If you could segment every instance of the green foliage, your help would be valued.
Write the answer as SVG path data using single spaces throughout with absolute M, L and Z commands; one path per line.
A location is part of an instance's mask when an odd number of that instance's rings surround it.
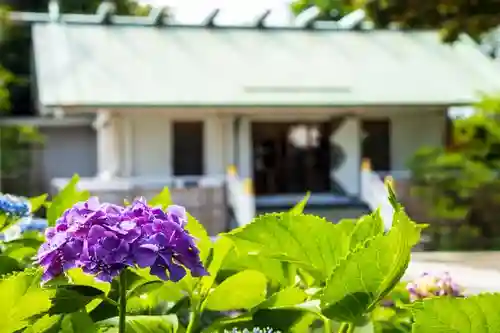
M 47 200 L 48 196 L 48 194 L 43 194 L 29 199 L 31 207 L 31 213 L 33 214 L 37 212 L 40 208 L 44 206 Z
M 88 304 L 94 300 L 104 296 L 104 292 L 101 290 L 90 286 L 80 285 L 61 285 L 56 288 L 55 296 L 51 298 L 52 305 L 49 311 L 49 315 L 64 314 L 69 314 L 83 310 Z
M 321 11 L 320 19 L 326 20 L 337 20 L 359 8 L 365 9 L 371 22 L 378 28 L 386 28 L 391 24 L 396 24 L 403 29 L 435 29 L 440 30 L 444 42 L 452 42 L 458 39 L 461 33 L 466 33 L 475 38 L 480 38 L 484 33 L 500 26 L 500 18 L 497 14 L 500 10 L 500 5 L 494 1 L 474 2 L 450 1 L 442 0 L 434 1 L 426 0 L 417 2 L 377 0 L 297 0 L 292 3 L 292 10 L 297 14 L 315 4 Z
M 419 242 L 420 230 L 403 212 L 397 212 L 394 220 L 395 225 L 388 234 L 379 234 L 367 240 L 364 246 L 356 249 L 334 269 L 325 287 L 321 300 L 324 314 L 333 319 L 349 322 L 354 322 L 371 310 L 387 295 L 402 277 L 410 260 L 411 248 Z
M 2 191 L 18 195 L 26 195 L 31 193 L 30 182 L 30 167 L 33 163 L 33 148 L 43 144 L 44 138 L 34 126 L 2 126 L 0 129 L 0 164 L 2 175 Z
M 414 332 L 444 331 L 470 332 L 469 326 L 459 326 L 469 317 L 474 332 L 497 332 L 493 303 L 499 295 L 487 295 L 464 299 L 437 298 L 410 305 L 407 291 L 399 282 L 409 262 L 411 248 L 418 243 L 421 227 L 411 221 L 393 195 L 392 201 L 395 209 L 392 227 L 387 233 L 378 211 L 355 220 L 343 220 L 335 224 L 313 215 L 303 213 L 307 197 L 290 212 L 269 214 L 258 217 L 250 224 L 219 236 L 215 242 L 211 241 L 202 225 L 190 215 L 188 227 L 202 245 L 204 260 L 210 275 L 202 278 L 187 276 L 178 283 L 160 281 L 146 269 L 129 268 L 124 278 L 128 287 L 126 330 L 135 333 L 178 332 L 219 332 L 267 327 L 284 332 L 299 333 L 338 330 L 349 333 L 356 327 L 362 332 L 373 329 L 374 333 L 409 333 L 413 323 Z M 78 269 L 70 270 L 66 276 L 52 281 L 44 287 L 40 287 L 40 272 L 32 268 L 3 278 L 0 282 L 0 311 L 5 317 L 0 326 L 0 333 L 42 333 L 60 332 L 77 333 L 118 332 L 118 296 L 117 283 L 100 283 Z M 75 177 L 72 182 L 56 196 L 50 205 L 52 221 L 68 206 L 88 195 L 77 190 Z M 24 264 L 14 256 L 16 244 L 4 244 L 5 249 L 14 249 L 0 254 L 0 269 L 8 272 L 22 269 Z M 167 189 L 152 201 L 165 207 L 172 204 L 172 199 Z M 37 246 L 37 239 L 21 238 L 16 246 Z M 46 198 L 42 196 L 31 200 L 39 207 Z M 384 305 L 389 299 L 394 306 Z
M 476 113 L 470 117 L 456 119 L 451 123 L 453 139 L 451 146 L 447 148 L 437 147 L 424 147 L 418 151 L 408 163 L 412 174 L 412 194 L 418 197 L 429 211 L 429 219 L 439 221 L 465 221 L 469 230 L 478 233 L 480 237 L 498 237 L 500 233 L 496 217 L 498 213 L 495 209 L 499 202 L 498 191 L 499 185 L 498 170 L 500 166 L 500 98 L 485 97 L 475 106 Z M 449 228 L 445 227 L 434 230 L 438 235 L 447 232 Z M 454 241 L 460 239 L 460 235 L 455 233 L 446 239 Z
M 432 332 L 441 333 L 448 332 L 471 333 L 481 332 L 488 333 L 500 332 L 500 313 L 496 310 L 500 301 L 500 294 L 483 294 L 476 296 L 463 298 L 453 298 L 445 297 L 428 299 L 419 304 L 414 307 L 415 319 L 415 323 L 412 329 L 412 333 L 423 333 Z
M 281 213 L 279 214 L 268 214 L 258 217 L 250 224 L 229 233 L 229 237 L 234 241 L 237 247 L 243 248 L 254 255 L 271 258 L 298 265 L 311 273 L 318 279 L 323 281 L 327 279 L 333 269 L 349 253 L 349 229 L 346 224 L 333 224 L 322 218 L 311 215 L 296 215 L 289 213 Z M 314 235 L 314 237 L 306 237 L 306 235 Z
M 32 318 L 49 310 L 51 306 L 50 297 L 54 294 L 52 290 L 41 289 L 39 285 L 41 273 L 37 271 L 28 270 L 6 277 L 0 281 L 0 293 L 2 301 L 0 303 L 0 313 L 2 313 L 2 323 L 0 326 L 0 333 L 11 333 L 25 328 L 30 325 Z
M 87 200 L 91 194 L 87 191 L 83 191 L 79 190 L 78 185 L 79 177 L 78 175 L 74 175 L 65 187 L 54 197 L 52 201 L 45 204 L 47 208 L 47 218 L 49 226 L 54 226 L 57 219 L 61 216 L 64 211 L 72 206 L 78 202 Z
M 267 291 L 267 280 L 264 274 L 257 271 L 249 270 L 245 270 L 234 275 L 225 280 L 211 292 L 205 301 L 204 308 L 215 311 L 228 311 L 236 309 L 251 309 L 265 300 Z
M 290 213 L 293 214 L 302 214 L 304 211 L 306 205 L 310 197 L 310 192 L 307 192 L 306 196 L 290 210 Z
M 374 333 L 406 333 L 410 332 L 413 319 L 410 304 L 409 294 L 406 288 L 406 283 L 399 283 L 371 313 L 370 318 L 373 323 L 374 329 Z
M 10 107 L 9 98 L 8 86 L 13 80 L 13 75 L 4 68 L 0 66 L 0 112 L 4 112 Z M 0 29 L 1 29 L 1 19 L 0 21 Z M 0 7 L 0 11 L 1 13 L 1 9 Z M 0 34 L 1 34 L 1 30 L 0 30 Z M 1 35 L 0 36 L 1 39 Z
M 165 315 L 163 316 L 128 316 L 126 322 L 126 329 L 127 333 L 173 333 L 178 332 L 178 321 L 176 315 Z M 113 333 L 118 332 L 118 318 L 114 317 L 97 323 L 100 333 Z

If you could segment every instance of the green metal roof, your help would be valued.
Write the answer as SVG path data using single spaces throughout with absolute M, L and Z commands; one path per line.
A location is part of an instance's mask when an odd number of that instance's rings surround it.
M 51 23 L 33 25 L 33 39 L 39 101 L 43 106 L 325 106 L 402 105 L 435 105 L 466 104 L 476 101 L 479 92 L 500 92 L 500 73 L 493 61 L 484 56 L 469 39 L 450 45 L 442 44 L 436 32 L 369 31 L 355 32 L 308 30 L 288 30 L 181 28 L 168 27 L 164 28 L 85 25 L 70 25 Z

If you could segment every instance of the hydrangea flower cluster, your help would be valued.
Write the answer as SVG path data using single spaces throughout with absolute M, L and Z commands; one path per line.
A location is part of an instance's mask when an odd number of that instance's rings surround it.
M 24 217 L 29 216 L 31 208 L 29 201 L 25 198 L 15 196 L 8 194 L 0 195 L 0 212 L 10 217 Z
M 279 331 L 273 330 L 273 329 L 268 327 L 263 329 L 256 327 L 258 328 L 253 328 L 251 331 L 247 329 L 240 330 L 236 328 L 235 328 L 230 331 L 224 331 L 227 333 L 282 333 Z
M 0 240 L 7 242 L 15 240 L 21 238 L 23 233 L 33 231 L 39 232 L 43 232 L 47 227 L 47 221 L 43 219 L 35 218 L 30 216 L 21 218 L 18 222 L 11 226 L 6 230 L 2 233 L 0 233 Z
M 188 268 L 194 277 L 208 275 L 200 259 L 195 240 L 185 228 L 188 219 L 184 207 L 171 205 L 165 211 L 158 207 L 150 207 L 144 198 L 137 199 L 129 206 L 125 207 L 107 203 L 100 203 L 97 197 L 92 197 L 88 201 L 75 204 L 72 208 L 66 210 L 53 227 L 46 229 L 46 242 L 40 247 L 36 261 L 44 268 L 43 281 L 47 281 L 72 268 L 81 267 L 85 273 L 94 275 L 98 280 L 109 282 L 127 267 L 150 267 L 150 273 L 164 280 L 178 281 L 184 277 Z
M 410 294 L 410 300 L 414 301 L 437 296 L 450 296 L 459 297 L 463 296 L 463 291 L 461 287 L 453 281 L 450 275 L 446 272 L 441 276 L 437 276 L 427 273 L 423 273 L 421 277 L 412 282 L 407 284 L 407 289 Z

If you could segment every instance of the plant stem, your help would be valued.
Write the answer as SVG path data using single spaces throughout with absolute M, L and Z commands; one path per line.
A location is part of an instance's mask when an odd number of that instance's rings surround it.
M 119 279 L 119 333 L 126 333 L 126 304 L 127 298 L 126 300 L 127 289 L 125 271 L 124 271 L 120 274 Z
M 324 318 L 323 321 L 323 329 L 324 333 L 332 333 L 332 329 L 330 321 L 328 318 Z
M 185 333 L 194 333 L 196 328 L 198 324 L 199 318 L 198 314 L 196 310 L 192 311 L 191 311 L 188 325 L 186 330 Z
M 351 323 L 346 322 L 342 323 L 339 329 L 339 333 L 353 333 L 355 329 L 355 325 L 352 323 Z
M 119 306 L 118 302 L 115 301 L 111 299 L 106 296 L 101 296 L 101 299 L 106 302 L 107 302 L 112 305 L 118 308 L 119 308 Z

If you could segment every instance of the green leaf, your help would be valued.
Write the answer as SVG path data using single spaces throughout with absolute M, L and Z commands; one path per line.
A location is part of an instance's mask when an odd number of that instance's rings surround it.
M 157 313 L 161 314 L 166 313 L 164 310 L 169 308 L 173 304 L 177 303 L 186 296 L 184 291 L 181 288 L 183 282 L 174 283 L 170 281 L 164 281 L 159 279 L 155 276 L 149 274 L 149 269 L 129 269 L 126 270 L 127 276 L 127 284 L 128 288 L 127 297 L 127 311 L 132 314 Z
M 3 275 L 11 273 L 15 271 L 17 271 L 22 270 L 17 260 L 11 257 L 4 255 L 0 255 L 0 275 Z
M 149 204 L 153 206 L 160 206 L 164 209 L 170 205 L 174 204 L 173 203 L 170 192 L 168 188 L 169 187 L 164 187 L 162 191 L 157 195 L 150 200 L 149 199 Z
M 18 261 L 21 264 L 30 264 L 33 262 L 33 258 L 36 254 L 40 246 L 43 242 L 43 234 L 36 232 L 32 231 L 30 232 L 26 232 L 21 236 L 24 237 L 7 242 L 2 243 L 4 247 L 3 254 Z
M 308 201 L 310 197 L 310 192 L 307 192 L 305 197 L 290 210 L 289 213 L 293 214 L 298 215 L 302 214 Z
M 35 316 L 40 315 L 48 311 L 51 305 L 50 298 L 53 294 L 53 291 L 40 288 L 40 282 L 41 272 L 31 270 L 27 270 L 7 277 L 0 281 L 0 293 L 1 297 L 0 308 L 0 312 L 2 315 L 2 319 L 0 327 L 0 333 L 11 333 L 22 329 L 30 324 L 30 319 Z
M 33 324 L 25 329 L 22 333 L 58 333 L 60 329 L 62 319 L 63 319 L 61 315 L 52 316 L 48 315 L 44 315 L 33 323 Z
M 290 307 L 302 303 L 306 300 L 308 296 L 303 290 L 296 287 L 288 287 L 271 295 L 269 298 L 257 306 L 258 309 L 272 308 L 283 307 Z
M 256 326 L 264 327 L 269 326 L 284 332 L 302 332 L 308 331 L 303 329 L 303 326 L 311 322 L 313 317 L 316 320 L 329 321 L 321 313 L 318 301 L 310 301 L 300 304 L 285 304 L 291 302 L 283 302 L 283 304 L 279 306 L 277 305 L 271 308 L 258 309 L 253 315 L 253 321 Z
M 151 314 L 159 314 L 168 313 L 164 310 L 171 308 L 175 304 L 184 299 L 185 296 L 181 289 L 177 287 L 174 283 L 163 283 L 154 281 L 154 283 L 146 284 L 137 289 L 138 294 L 132 296 L 127 299 L 127 312 L 133 314 L 142 314 L 146 313 Z M 154 312 L 159 309 L 160 312 Z
M 177 332 L 179 326 L 177 317 L 174 315 L 163 315 L 159 316 L 126 316 L 126 332 L 129 333 L 173 333 Z M 111 333 L 118 332 L 118 317 L 114 317 L 97 323 L 97 325 L 100 329 L 99 332 L 104 333 Z
M 327 283 L 321 298 L 321 306 L 324 314 L 329 318 L 340 321 L 354 322 L 371 309 L 396 285 L 403 275 L 409 263 L 411 248 L 419 242 L 420 228 L 408 218 L 404 211 L 396 211 L 393 227 L 388 234 L 375 236 L 372 240 L 366 242 L 365 247 L 360 247 L 353 252 L 334 269 Z
M 334 224 L 316 216 L 307 214 L 295 215 L 287 213 L 269 214 L 258 217 L 251 223 L 241 228 L 236 229 L 229 233 L 229 237 L 236 243 L 237 251 L 249 253 L 298 264 L 303 268 L 308 270 L 318 279 L 324 282 L 330 275 L 332 270 L 348 254 L 350 245 L 349 238 L 352 228 L 348 223 Z
M 204 304 L 203 308 L 215 311 L 226 311 L 240 309 L 250 309 L 265 300 L 267 289 L 267 280 L 264 274 L 257 271 L 247 270 L 238 273 L 225 280 L 209 294 Z
M 351 237 L 351 249 L 353 249 L 357 246 L 364 243 L 369 239 L 379 235 L 383 234 L 384 230 L 384 223 L 380 215 L 379 209 L 369 215 L 362 216 L 356 223 L 353 230 Z
M 100 282 L 96 280 L 93 276 L 86 274 L 79 268 L 73 268 L 75 269 L 68 270 L 66 274 L 69 280 L 72 284 L 92 287 L 102 291 L 103 295 L 107 296 L 111 289 L 111 283 Z M 86 311 L 89 313 L 99 305 L 103 300 L 100 298 L 98 298 L 93 300 L 86 305 Z
M 10 217 L 4 214 L 1 214 L 0 217 L 0 233 L 5 231 L 15 224 L 20 221 L 20 218 L 18 217 Z
M 242 251 L 237 251 L 233 248 L 229 252 L 226 257 L 220 270 L 233 271 L 241 271 L 247 269 L 257 270 L 264 274 L 271 282 L 280 284 L 284 286 L 289 285 L 289 282 L 282 262 L 276 259 L 248 254 Z
M 31 212 L 32 214 L 37 212 L 45 203 L 48 196 L 48 194 L 42 194 L 42 195 L 35 197 L 33 197 L 29 199 L 31 207 Z
M 387 177 L 385 181 L 384 182 L 385 187 L 387 188 L 388 194 L 388 199 L 391 205 L 395 211 L 401 210 L 402 206 L 400 202 L 398 201 L 397 196 L 394 190 L 394 186 L 393 181 L 391 177 Z
M 130 294 L 131 297 L 143 295 L 146 292 L 150 297 L 153 289 L 158 293 L 158 297 L 167 301 L 171 301 L 175 302 L 184 296 L 183 290 L 188 292 L 192 292 L 192 283 L 193 277 L 187 276 L 180 281 L 175 283 L 171 281 L 164 281 L 149 273 L 149 268 L 139 269 L 138 268 L 129 270 L 143 278 L 143 281 L 134 288 Z
M 88 314 L 84 311 L 79 311 L 69 315 L 65 315 L 62 320 L 60 329 L 59 333 L 97 333 L 97 328 L 96 326 Z
M 208 267 L 208 271 L 209 275 L 202 278 L 201 281 L 200 294 L 205 295 L 209 291 L 212 286 L 223 263 L 230 250 L 233 248 L 233 243 L 226 237 L 222 236 L 215 242 L 212 254 L 212 259 Z
M 196 243 L 200 251 L 200 258 L 205 264 L 210 253 L 212 246 L 212 242 L 206 230 L 203 226 L 198 220 L 188 213 L 188 222 L 186 228 L 192 236 L 193 235 L 196 239 Z
M 49 315 L 60 314 L 66 314 L 80 311 L 92 301 L 96 299 L 100 299 L 104 296 L 104 292 L 100 289 L 89 286 L 81 285 L 60 285 L 56 287 L 56 295 L 51 299 L 52 305 L 49 311 Z
M 46 203 L 47 209 L 47 220 L 49 226 L 54 226 L 57 220 L 63 213 L 66 210 L 75 204 L 75 203 L 87 200 L 90 196 L 90 193 L 87 191 L 80 191 L 78 188 L 79 176 L 75 174 L 65 187 L 56 195 L 50 203 Z
M 450 332 L 459 333 L 495 333 L 500 332 L 500 313 L 497 306 L 500 302 L 500 294 L 485 294 L 463 298 L 442 297 L 438 298 L 426 299 L 414 307 L 414 323 L 412 329 L 413 333 L 446 333 Z

